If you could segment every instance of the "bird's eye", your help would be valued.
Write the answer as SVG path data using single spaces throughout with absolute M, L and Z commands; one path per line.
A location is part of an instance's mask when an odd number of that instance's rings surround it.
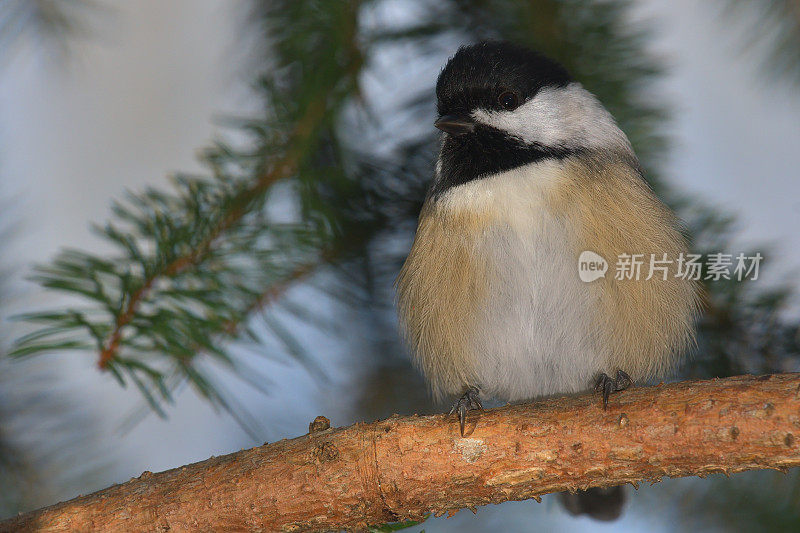
M 500 94 L 498 98 L 498 102 L 500 106 L 507 110 L 511 110 L 515 109 L 518 105 L 518 99 L 517 95 L 513 92 L 509 91 L 505 91 Z

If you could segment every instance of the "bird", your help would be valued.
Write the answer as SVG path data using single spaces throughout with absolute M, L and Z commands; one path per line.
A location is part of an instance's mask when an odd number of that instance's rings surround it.
M 680 272 L 680 262 L 689 252 L 682 221 L 653 193 L 630 142 L 607 108 L 559 63 L 524 46 L 506 41 L 485 41 L 460 47 L 440 72 L 436 83 L 437 117 L 434 125 L 441 131 L 439 152 L 410 251 L 395 282 L 399 322 L 415 363 L 425 377 L 435 398 L 457 397 L 450 414 L 457 413 L 462 438 L 468 413 L 481 408 L 485 398 L 512 402 L 597 390 L 606 409 L 610 395 L 635 383 L 669 375 L 694 344 L 699 297 L 698 283 Z M 595 269 L 592 276 L 581 276 L 581 268 Z

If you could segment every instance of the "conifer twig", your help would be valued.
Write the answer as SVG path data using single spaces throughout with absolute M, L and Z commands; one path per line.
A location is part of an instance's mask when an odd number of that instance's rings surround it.
M 138 307 L 158 279 L 162 277 L 170 277 L 195 264 L 202 259 L 218 237 L 240 220 L 248 211 L 244 207 L 248 201 L 257 196 L 276 182 L 289 177 L 296 172 L 302 154 L 300 150 L 290 150 L 257 179 L 253 186 L 239 194 L 230 213 L 215 226 L 199 246 L 184 255 L 178 257 L 165 266 L 162 271 L 149 276 L 140 288 L 133 292 L 124 309 L 115 319 L 115 325 L 108 337 L 99 355 L 98 366 L 104 370 L 116 354 L 122 339 L 122 331 L 134 317 Z M 324 116 L 325 105 L 312 103 L 294 130 L 292 147 L 301 144 L 312 134 L 315 124 Z M 273 299 L 277 292 L 276 287 L 286 285 L 282 282 L 266 291 L 267 299 Z M 291 273 L 289 279 L 294 277 Z

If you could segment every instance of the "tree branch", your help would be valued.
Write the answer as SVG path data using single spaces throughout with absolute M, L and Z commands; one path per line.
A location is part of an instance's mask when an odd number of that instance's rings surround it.
M 384 522 L 422 518 L 428 511 L 437 514 L 498 502 L 536 498 L 547 493 L 678 477 L 769 468 L 783 470 L 800 464 L 800 373 L 756 377 L 748 376 L 636 388 L 614 395 L 605 411 L 598 396 L 586 395 L 488 410 L 472 416 L 471 434 L 461 439 L 456 418 L 444 415 L 392 417 L 382 421 L 334 429 L 316 430 L 308 435 L 226 455 L 157 474 L 147 472 L 129 482 L 1 522 L 0 531 L 189 531 L 357 529 Z
M 104 371 L 117 355 L 123 337 L 123 330 L 134 319 L 139 307 L 149 294 L 152 288 L 159 279 L 173 277 L 187 268 L 194 266 L 205 258 L 215 241 L 223 234 L 242 219 L 248 212 L 247 205 L 255 198 L 262 194 L 275 182 L 286 179 L 296 172 L 303 155 L 298 147 L 309 139 L 315 127 L 322 119 L 326 110 L 323 104 L 319 101 L 310 105 L 293 130 L 288 146 L 293 147 L 279 160 L 271 163 L 267 170 L 259 175 L 253 185 L 236 196 L 231 203 L 232 207 L 229 213 L 214 226 L 210 228 L 208 234 L 200 244 L 187 253 L 176 257 L 161 269 L 144 280 L 143 284 L 132 293 L 124 307 L 116 317 L 113 329 L 103 343 L 103 347 L 99 354 L 98 367 Z M 276 286 L 276 290 L 270 290 L 267 294 L 271 295 L 279 293 Z

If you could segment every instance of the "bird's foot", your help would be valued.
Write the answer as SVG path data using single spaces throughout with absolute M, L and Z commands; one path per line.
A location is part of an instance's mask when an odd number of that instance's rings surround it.
M 610 378 L 606 373 L 600 373 L 597 379 L 595 387 L 595 392 L 602 391 L 603 405 L 604 409 L 607 409 L 608 399 L 612 392 L 621 391 L 626 389 L 632 385 L 633 381 L 627 373 L 621 370 L 617 370 L 615 378 Z
M 482 404 L 479 398 L 479 391 L 475 386 L 470 386 L 462 396 L 456 401 L 451 409 L 449 414 L 458 413 L 460 425 L 460 433 L 463 438 L 464 434 L 467 412 L 471 410 L 483 410 Z

